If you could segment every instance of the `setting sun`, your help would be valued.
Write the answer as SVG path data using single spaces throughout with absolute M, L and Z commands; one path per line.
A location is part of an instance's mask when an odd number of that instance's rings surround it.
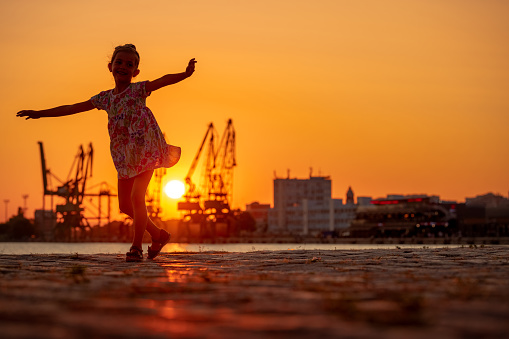
M 178 180 L 173 180 L 169 182 L 165 185 L 164 191 L 167 196 L 173 199 L 178 199 L 182 197 L 184 195 L 185 191 L 185 187 L 184 183 Z

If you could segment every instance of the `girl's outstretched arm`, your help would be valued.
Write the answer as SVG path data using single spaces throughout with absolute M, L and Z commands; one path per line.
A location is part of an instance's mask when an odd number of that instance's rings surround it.
M 26 117 L 26 119 L 37 119 L 43 117 L 57 117 L 69 115 L 91 110 L 95 108 L 90 99 L 83 102 L 70 105 L 66 105 L 44 110 L 35 111 L 33 110 L 23 110 L 17 113 L 17 117 Z
M 160 78 L 153 81 L 147 82 L 146 87 L 146 92 L 151 92 L 161 88 L 181 81 L 189 77 L 194 73 L 195 69 L 195 65 L 197 61 L 193 57 L 189 62 L 185 72 L 181 73 L 173 74 L 168 74 Z

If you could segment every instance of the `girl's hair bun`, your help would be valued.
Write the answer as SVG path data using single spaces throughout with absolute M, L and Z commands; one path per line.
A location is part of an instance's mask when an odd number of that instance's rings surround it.
M 125 45 L 118 46 L 114 49 L 117 49 L 130 48 L 136 51 L 136 48 L 134 44 L 123 44 Z

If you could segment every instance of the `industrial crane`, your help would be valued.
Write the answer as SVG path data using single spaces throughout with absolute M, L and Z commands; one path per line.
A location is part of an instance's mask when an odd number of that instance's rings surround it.
M 230 119 L 224 132 L 215 154 L 212 168 L 208 173 L 208 180 L 206 180 L 207 189 L 206 192 L 208 196 L 204 203 L 205 210 L 213 209 L 212 214 L 226 214 L 230 212 L 230 204 L 232 200 L 233 192 L 233 170 L 236 165 L 235 150 L 235 131 L 233 127 L 232 120 Z
M 182 222 L 188 234 L 190 224 L 200 224 L 200 236 L 208 234 L 215 236 L 216 227 L 219 223 L 226 224 L 230 234 L 233 223 L 231 221 L 231 205 L 233 194 L 233 170 L 236 165 L 235 150 L 235 132 L 231 118 L 229 119 L 227 126 L 219 143 L 216 142 L 217 138 L 214 126 L 210 123 L 201 144 L 185 179 L 186 188 L 185 201 L 178 202 L 178 210 L 185 212 Z M 194 173 L 203 154 L 205 157 L 198 186 L 193 179 Z
M 160 215 L 162 211 L 161 204 L 161 192 L 162 180 L 166 173 L 166 168 L 162 167 L 154 169 L 153 178 L 150 182 L 145 195 L 146 196 L 147 208 L 148 213 L 153 222 L 160 223 Z
M 215 153 L 214 138 L 215 131 L 214 128 L 213 123 L 210 123 L 196 155 L 186 176 L 185 180 L 186 192 L 184 196 L 185 201 L 178 203 L 178 210 L 187 211 L 190 215 L 199 214 L 203 211 L 201 203 L 201 199 L 204 193 L 201 186 L 197 187 L 193 180 L 193 176 L 200 160 L 201 154 L 205 147 L 208 147 L 207 152 L 206 160 L 204 164 L 204 172 L 201 177 L 205 179 L 213 166 L 213 161 Z
M 154 170 L 153 177 L 146 192 L 146 196 L 147 208 L 149 215 L 153 221 L 158 221 L 160 217 L 160 213 L 162 212 L 161 203 L 161 191 L 162 179 L 166 173 L 166 168 L 158 168 Z
M 56 205 L 56 211 L 58 218 L 54 233 L 55 238 L 64 240 L 70 240 L 73 232 L 75 239 L 77 229 L 83 236 L 90 228 L 88 221 L 84 214 L 83 200 L 85 196 L 95 196 L 99 198 L 106 195 L 108 198 L 108 221 L 110 217 L 109 212 L 109 201 L 111 196 L 115 196 L 115 194 L 111 194 L 108 188 L 102 185 L 99 194 L 89 194 L 85 192 L 86 188 L 87 179 L 92 177 L 93 151 L 92 143 L 90 143 L 87 151 L 80 145 L 76 156 L 69 172 L 67 179 L 63 181 L 59 179 L 47 168 L 43 145 L 43 142 L 38 142 L 40 150 L 41 163 L 43 179 L 43 212 L 45 209 L 45 204 L 46 196 L 51 196 L 51 205 L 53 209 L 53 197 L 58 196 L 65 199 L 65 204 Z M 52 176 L 62 184 L 55 189 L 50 188 L 50 183 Z M 99 224 L 102 217 L 100 205 L 101 200 L 99 200 L 99 216 L 97 217 Z
M 45 196 L 50 195 L 53 202 L 53 196 L 57 196 L 65 198 L 65 204 L 57 205 L 56 212 L 60 215 L 60 219 L 55 229 L 56 237 L 64 237 L 69 239 L 71 235 L 70 232 L 79 229 L 83 231 L 90 228 L 87 220 L 83 215 L 84 208 L 81 206 L 85 193 L 85 187 L 87 179 L 92 176 L 93 148 L 91 143 L 86 154 L 81 144 L 75 158 L 67 179 L 65 182 L 60 180 L 47 169 L 46 164 L 43 146 L 42 142 L 38 142 L 40 150 L 43 179 L 44 196 L 43 201 L 43 205 L 45 200 Z M 48 181 L 51 179 L 50 174 L 63 184 L 55 190 L 48 189 Z M 74 178 L 70 176 L 75 168 Z

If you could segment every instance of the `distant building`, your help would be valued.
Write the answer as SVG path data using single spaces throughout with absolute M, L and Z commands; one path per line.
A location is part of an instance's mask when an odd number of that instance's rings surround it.
M 326 231 L 332 232 L 348 227 L 351 220 L 355 218 L 355 214 L 356 206 L 353 202 L 353 192 L 350 188 L 347 194 L 347 204 L 343 204 L 343 199 L 332 199 L 331 194 L 331 181 L 329 177 L 321 176 L 310 176 L 309 179 L 282 179 L 276 178 L 274 181 L 274 206 L 269 212 L 269 231 L 274 232 L 283 232 L 307 234 L 320 233 Z
M 462 236 L 481 237 L 490 237 L 509 236 L 509 199 L 499 195 L 491 193 L 485 194 L 470 198 L 466 198 L 465 204 L 460 204 L 458 212 L 458 223 Z
M 261 204 L 258 202 L 254 202 L 250 204 L 246 204 L 246 212 L 250 213 L 254 219 L 256 223 L 256 229 L 263 231 L 267 230 L 268 226 L 268 215 L 270 208 L 270 204 Z
M 329 231 L 340 231 L 344 230 L 350 227 L 351 222 L 355 219 L 358 205 L 354 203 L 353 198 L 353 192 L 350 187 L 347 193 L 347 203 L 342 205 L 342 199 L 333 199 L 340 203 L 334 205 L 334 222 L 333 226 Z M 352 192 L 352 200 L 348 200 L 348 192 Z
M 373 200 L 372 197 L 359 197 L 361 196 L 357 197 L 357 204 L 360 206 L 366 206 L 370 205 L 372 200 Z
M 498 207 L 505 206 L 509 206 L 509 199 L 499 195 L 491 193 L 486 193 L 488 194 L 481 195 L 471 198 L 466 198 L 465 204 L 468 206 L 482 206 L 488 208 Z
M 41 238 L 45 240 L 54 240 L 54 232 L 57 222 L 57 218 L 56 213 L 51 210 L 35 210 L 35 226 L 39 233 Z
M 354 199 L 354 195 L 353 191 L 351 187 L 350 186 L 347 192 L 346 199 L 346 204 L 351 204 L 351 205 L 355 204 Z
M 373 200 L 368 204 L 364 204 L 358 207 L 356 215 L 356 219 L 351 222 L 351 226 L 348 231 L 351 236 L 356 237 L 390 237 L 415 236 L 420 237 L 453 235 L 457 230 L 457 225 L 456 221 L 457 215 L 457 203 L 453 202 L 442 202 L 438 196 L 418 195 L 399 195 L 391 194 L 386 197 Z

